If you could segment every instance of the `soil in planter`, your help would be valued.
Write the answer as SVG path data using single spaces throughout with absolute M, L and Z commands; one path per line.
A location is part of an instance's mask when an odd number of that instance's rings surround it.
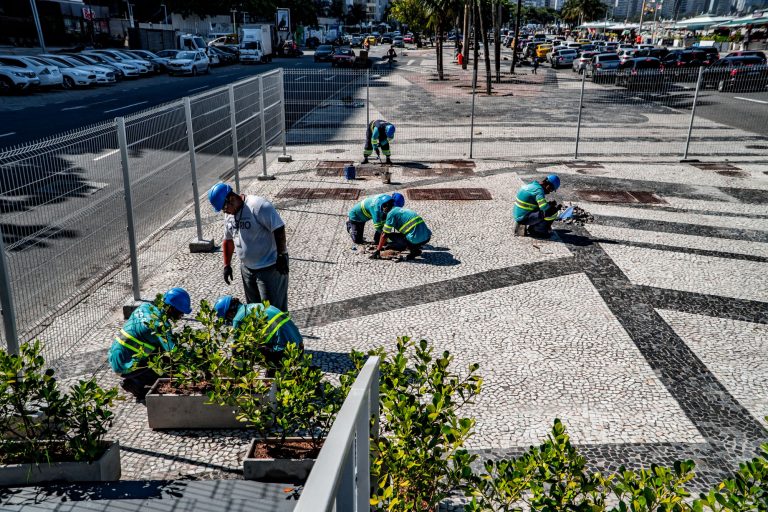
M 13 441 L 6 443 L 0 443 L 0 464 L 6 465 L 15 464 L 44 464 L 64 462 L 75 462 L 74 456 L 69 450 L 64 442 L 45 442 L 40 444 L 33 448 L 28 443 Z M 103 441 L 101 449 L 93 459 L 94 461 L 100 459 L 112 444 Z
M 181 396 L 202 395 L 211 390 L 211 386 L 207 381 L 203 381 L 197 384 L 192 385 L 188 385 L 181 387 L 177 387 L 171 384 L 171 381 L 161 383 L 156 389 L 156 392 L 161 395 L 177 395 Z
M 278 459 L 315 459 L 319 453 L 320 449 L 314 449 L 310 440 L 288 440 L 281 446 L 276 446 L 260 441 L 256 441 L 251 458 L 264 459 L 271 458 Z

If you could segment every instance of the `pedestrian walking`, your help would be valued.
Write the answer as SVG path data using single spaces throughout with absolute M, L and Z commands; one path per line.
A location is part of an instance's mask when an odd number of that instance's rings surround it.
M 535 56 L 533 58 L 533 67 L 532 74 L 537 74 L 537 71 L 540 63 L 539 62 L 539 58 Z
M 191 302 L 189 294 L 182 288 L 172 288 L 163 295 L 162 304 L 159 308 L 152 303 L 144 303 L 134 310 L 114 339 L 108 352 L 108 361 L 113 371 L 121 377 L 121 388 L 135 396 L 137 400 L 143 400 L 149 389 L 161 375 L 147 366 L 148 358 L 160 351 L 168 351 L 174 348 L 174 342 L 171 336 L 171 324 L 167 321 L 161 326 L 163 316 L 175 320 L 181 319 L 182 315 L 191 313 Z M 164 331 L 164 337 L 158 331 Z
M 288 303 L 287 299 L 289 264 L 284 223 L 271 202 L 261 196 L 237 194 L 226 183 L 218 183 L 211 188 L 208 195 L 211 204 L 216 212 L 225 211 L 225 232 L 222 247 L 224 267 L 223 276 L 226 283 L 230 284 L 233 278 L 231 263 L 232 254 L 236 252 L 239 260 L 243 285 L 248 303 L 258 303 L 267 301 L 282 311 L 288 311 Z

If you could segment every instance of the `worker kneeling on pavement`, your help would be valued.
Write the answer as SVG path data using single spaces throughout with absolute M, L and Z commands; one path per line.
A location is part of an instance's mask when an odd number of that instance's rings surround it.
M 514 219 L 517 224 L 515 234 L 546 238 L 550 236 L 552 223 L 557 219 L 560 206 L 556 201 L 546 201 L 546 194 L 556 191 L 560 185 L 560 178 L 553 174 L 538 182 L 534 181 L 521 187 L 517 194 L 513 212 Z M 523 227 L 524 231 L 520 233 L 519 227 Z
M 347 230 L 355 244 L 364 244 L 364 231 L 365 225 L 370 219 L 373 223 L 374 231 L 374 242 L 378 244 L 384 224 L 386 215 L 381 209 L 381 205 L 394 199 L 394 205 L 398 207 L 403 207 L 405 203 L 405 199 L 403 195 L 397 192 L 391 195 L 385 194 L 381 194 L 367 197 L 355 205 L 348 213 L 348 219 L 346 224 Z
M 380 238 L 375 252 L 371 256 L 372 260 L 380 258 L 380 252 L 388 241 L 386 249 L 401 251 L 408 249 L 409 253 L 406 258 L 411 261 L 422 254 L 422 247 L 430 241 L 432 234 L 423 219 L 415 211 L 395 206 L 395 201 L 391 199 L 381 205 L 382 212 L 386 213 L 386 218 L 383 229 L 383 234 Z
M 366 131 L 366 141 L 364 149 L 364 155 L 363 164 L 368 163 L 368 157 L 375 151 L 378 156 L 380 149 L 386 158 L 386 163 L 391 164 L 391 153 L 390 144 L 394 137 L 396 129 L 393 124 L 383 120 L 375 120 L 368 124 Z
M 263 311 L 267 321 L 264 332 L 266 337 L 262 352 L 269 367 L 273 369 L 278 366 L 288 343 L 295 343 L 299 349 L 303 351 L 303 339 L 298 329 L 288 314 L 271 305 L 265 308 L 263 303 L 244 304 L 238 299 L 228 294 L 219 298 L 214 306 L 217 316 L 223 319 L 236 330 L 246 317 L 255 311 L 259 313 Z
M 132 394 L 138 399 L 143 399 L 156 380 L 161 377 L 146 365 L 150 356 L 161 350 L 166 352 L 174 348 L 174 341 L 169 337 L 163 338 L 157 331 L 170 332 L 170 324 L 166 321 L 165 325 L 158 328 L 158 324 L 164 314 L 172 320 L 178 320 L 185 314 L 192 313 L 190 295 L 182 288 L 173 288 L 164 293 L 162 306 L 158 307 L 151 303 L 145 303 L 134 310 L 113 341 L 108 354 L 108 361 L 111 367 L 122 379 L 121 387 Z

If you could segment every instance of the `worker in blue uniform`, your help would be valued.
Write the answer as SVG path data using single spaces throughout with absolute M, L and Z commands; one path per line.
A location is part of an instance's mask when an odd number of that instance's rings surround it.
M 374 229 L 374 243 L 378 243 L 383 228 L 386 215 L 380 210 L 380 205 L 394 199 L 394 204 L 399 207 L 405 206 L 405 197 L 401 194 L 396 192 L 391 195 L 387 194 L 381 194 L 367 197 L 354 205 L 348 212 L 348 219 L 346 223 L 347 230 L 354 243 L 359 244 L 365 243 L 364 238 L 364 231 L 365 225 L 369 220 L 372 221 Z
M 385 163 L 391 164 L 391 150 L 390 145 L 395 135 L 396 127 L 391 123 L 384 120 L 374 120 L 367 125 L 363 164 L 368 163 L 368 157 L 375 151 L 378 156 L 380 149 L 386 158 Z
M 380 253 L 385 247 L 392 250 L 403 251 L 407 249 L 409 253 L 405 259 L 412 260 L 422 254 L 422 247 L 430 241 L 432 233 L 421 216 L 411 210 L 395 206 L 394 200 L 390 200 L 381 205 L 382 211 L 386 214 L 386 218 L 383 229 L 383 234 L 380 238 L 375 252 L 371 255 L 371 259 L 381 258 Z
M 144 303 L 133 312 L 115 337 L 108 353 L 108 361 L 113 371 L 122 378 L 121 387 L 139 400 L 143 399 L 151 386 L 161 376 L 147 366 L 147 359 L 159 351 L 169 351 L 175 346 L 171 335 L 170 322 L 166 321 L 165 325 L 158 325 L 163 315 L 174 321 L 180 319 L 182 315 L 191 313 L 191 302 L 189 294 L 182 288 L 172 288 L 163 295 L 162 305 L 158 307 L 151 303 Z M 159 332 L 165 332 L 164 337 Z
M 516 223 L 515 233 L 541 238 L 546 238 L 550 236 L 552 223 L 557 220 L 560 206 L 556 201 L 547 201 L 546 195 L 555 191 L 560 187 L 560 180 L 557 175 L 552 174 L 539 182 L 534 181 L 521 187 L 517 193 L 513 212 L 513 216 Z

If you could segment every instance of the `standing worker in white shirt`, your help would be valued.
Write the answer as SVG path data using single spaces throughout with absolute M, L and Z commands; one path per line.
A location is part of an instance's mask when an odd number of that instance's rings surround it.
M 248 303 L 259 303 L 264 301 L 284 312 L 288 311 L 287 297 L 289 264 L 284 223 L 272 204 L 264 198 L 254 195 L 236 194 L 230 186 L 224 183 L 218 183 L 211 188 L 208 195 L 211 204 L 216 212 L 223 211 L 227 214 L 225 220 L 225 234 L 222 244 L 224 268 L 223 275 L 225 282 L 229 285 L 233 278 L 231 263 L 232 255 L 235 251 L 241 263 L 241 272 L 245 294 Z

